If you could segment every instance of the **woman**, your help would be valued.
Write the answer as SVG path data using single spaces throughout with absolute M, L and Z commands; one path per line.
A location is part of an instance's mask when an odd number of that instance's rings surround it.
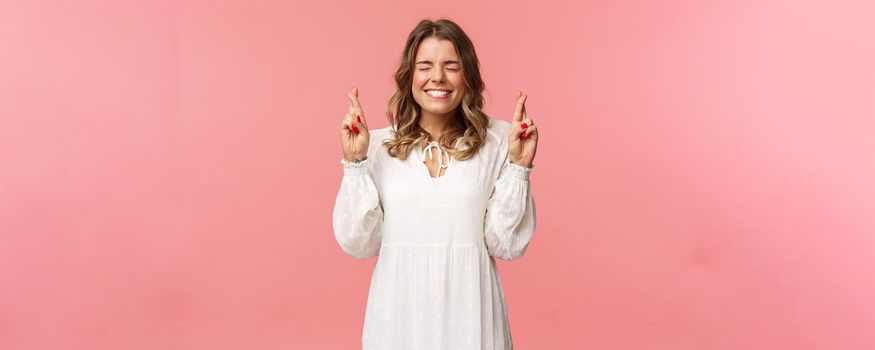
M 398 89 L 388 102 L 387 114 L 391 127 L 370 131 L 355 88 L 348 93 L 349 108 L 341 127 L 343 177 L 333 212 L 334 237 L 345 252 L 359 260 L 379 255 L 372 274 L 362 338 L 363 349 L 512 349 L 512 343 L 501 280 L 494 259 L 512 260 L 522 256 L 535 230 L 535 210 L 529 180 L 538 140 L 538 129 L 525 114 L 525 95 L 518 91 L 515 111 L 511 123 L 489 117 L 482 111 L 484 87 L 475 50 L 468 36 L 454 22 L 444 19 L 435 21 L 423 20 L 410 32 L 395 79 Z

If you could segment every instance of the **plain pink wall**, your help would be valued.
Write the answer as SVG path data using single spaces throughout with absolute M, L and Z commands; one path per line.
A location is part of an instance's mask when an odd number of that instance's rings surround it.
M 345 92 L 356 85 L 373 127 L 387 126 L 383 113 L 405 37 L 419 19 L 447 16 L 457 21 L 475 41 L 487 87 L 487 114 L 508 120 L 517 88 L 530 94 L 528 109 L 543 135 L 532 180 L 539 207 L 539 228 L 524 259 L 500 263 L 515 343 L 519 349 L 875 349 L 875 30 L 872 1 L 598 1 L 472 2 L 304 1 L 18 1 L 0 1 L 0 349 L 357 349 L 373 260 L 359 261 L 344 255 L 333 239 L 330 216 L 341 175 L 338 127 L 347 104 Z

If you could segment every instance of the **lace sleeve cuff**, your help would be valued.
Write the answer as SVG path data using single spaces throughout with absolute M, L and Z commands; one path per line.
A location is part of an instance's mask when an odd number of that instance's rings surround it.
M 513 163 L 508 160 L 506 163 L 506 168 L 505 170 L 509 175 L 521 180 L 529 180 L 529 178 L 533 168 L 529 168 Z
M 362 175 L 367 174 L 368 169 L 371 159 L 366 159 L 363 161 L 357 163 L 353 162 L 350 162 L 345 159 L 341 159 L 340 162 L 343 166 L 344 174 L 355 175 Z

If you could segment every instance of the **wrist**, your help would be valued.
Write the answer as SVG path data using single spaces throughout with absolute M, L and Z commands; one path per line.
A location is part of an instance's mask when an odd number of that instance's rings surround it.
M 362 156 L 352 157 L 354 158 L 344 157 L 343 159 L 344 163 L 349 164 L 358 164 L 363 162 L 368 159 L 366 155 L 360 155 Z
M 527 168 L 532 168 L 532 162 L 530 161 L 525 161 L 509 159 L 509 163 L 512 164 L 513 164 Z
M 363 161 L 367 158 L 366 154 L 363 154 L 359 155 L 345 156 L 343 159 L 348 162 L 353 163 L 357 163 Z

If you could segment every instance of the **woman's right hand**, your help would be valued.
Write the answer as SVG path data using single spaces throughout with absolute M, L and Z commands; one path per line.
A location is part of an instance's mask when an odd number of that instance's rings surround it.
M 349 104 L 349 111 L 344 117 L 341 129 L 341 142 L 344 160 L 351 161 L 362 158 L 367 155 L 370 134 L 368 130 L 366 121 L 360 104 L 358 100 L 358 89 L 354 87 L 348 92 Z

